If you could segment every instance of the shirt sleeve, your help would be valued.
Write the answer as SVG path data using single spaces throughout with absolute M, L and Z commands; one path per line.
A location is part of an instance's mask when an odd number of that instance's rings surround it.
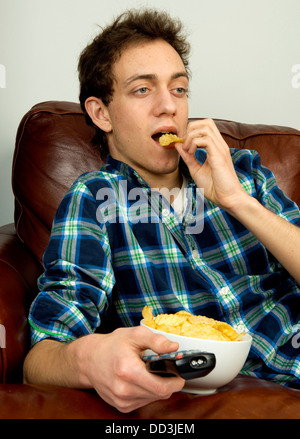
M 38 281 L 40 292 L 31 306 L 29 317 L 29 321 L 32 331 L 32 344 L 46 338 L 50 338 L 60 341 L 66 342 L 94 332 L 101 323 L 101 318 L 108 310 L 115 281 L 111 263 L 111 252 L 104 222 L 97 222 L 97 207 L 95 198 L 84 183 L 77 181 L 71 188 L 63 200 L 56 214 L 53 224 L 50 240 L 44 256 L 44 272 Z
M 300 226 L 300 213 L 297 204 L 288 197 L 278 185 L 275 177 L 271 170 L 262 165 L 260 157 L 256 150 L 236 150 L 232 149 L 232 158 L 236 171 L 241 183 L 246 191 L 256 198 L 269 210 L 273 212 L 292 223 L 296 225 Z

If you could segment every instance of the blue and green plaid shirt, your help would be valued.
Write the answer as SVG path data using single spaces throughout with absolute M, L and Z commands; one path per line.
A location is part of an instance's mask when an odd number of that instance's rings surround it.
M 113 320 L 117 326 L 139 325 L 143 307 L 149 304 L 155 313 L 173 313 L 182 309 L 225 321 L 242 331 L 249 331 L 253 337 L 253 344 L 242 373 L 275 380 L 283 384 L 300 387 L 300 289 L 294 280 L 278 262 L 244 226 L 224 211 L 204 198 L 185 169 L 183 171 L 188 179 L 186 212 L 180 219 L 168 202 L 157 192 L 150 188 L 133 169 L 123 163 L 108 157 L 107 163 L 101 170 L 85 174 L 76 180 L 64 198 L 56 214 L 49 244 L 44 256 L 45 273 L 39 279 L 40 293 L 34 302 L 29 315 L 33 343 L 49 337 L 62 341 L 69 341 L 94 332 Z M 257 152 L 231 149 L 231 155 L 238 176 L 245 190 L 260 201 L 266 207 L 294 224 L 300 225 L 300 215 L 297 206 L 286 197 L 278 187 L 271 172 L 262 166 Z M 205 152 L 199 151 L 199 160 L 204 162 Z

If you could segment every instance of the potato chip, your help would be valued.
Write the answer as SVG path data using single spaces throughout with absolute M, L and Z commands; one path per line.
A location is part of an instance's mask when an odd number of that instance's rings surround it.
M 165 325 L 174 327 L 181 326 L 186 320 L 185 316 L 181 316 L 176 314 L 170 314 L 172 315 L 166 314 L 160 314 L 155 318 L 155 322 L 157 325 L 161 325 L 163 324 Z
M 145 306 L 143 309 L 142 313 L 144 320 L 144 321 L 146 325 L 155 329 L 156 327 L 156 325 L 153 316 L 152 310 L 149 306 Z
M 160 145 L 164 146 L 168 146 L 170 144 L 175 142 L 178 143 L 184 143 L 184 139 L 182 138 L 178 138 L 175 134 L 169 133 L 167 133 L 160 136 L 159 141 Z
M 227 341 L 236 341 L 241 340 L 244 334 L 237 333 L 230 325 L 225 322 L 218 321 L 201 315 L 196 316 L 188 312 L 183 310 L 173 314 L 159 314 L 154 318 L 152 310 L 149 306 L 145 306 L 142 312 L 145 325 L 151 328 L 165 332 L 190 337 L 212 340 Z
M 188 316 L 193 316 L 193 314 L 191 314 L 191 313 L 184 310 L 182 310 L 178 312 L 175 314 L 185 316 L 190 317 Z
M 237 339 L 239 335 L 230 325 L 224 322 L 217 322 L 217 323 L 214 327 L 225 335 L 231 340 L 233 341 Z

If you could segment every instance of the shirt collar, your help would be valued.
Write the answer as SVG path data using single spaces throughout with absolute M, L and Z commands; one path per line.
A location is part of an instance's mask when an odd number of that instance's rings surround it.
M 102 170 L 110 172 L 114 172 L 116 171 L 121 175 L 125 177 L 128 181 L 132 181 L 136 186 L 147 187 L 145 188 L 150 188 L 149 186 L 144 180 L 132 167 L 125 163 L 116 159 L 115 159 L 110 155 L 107 156 L 106 164 L 102 169 Z

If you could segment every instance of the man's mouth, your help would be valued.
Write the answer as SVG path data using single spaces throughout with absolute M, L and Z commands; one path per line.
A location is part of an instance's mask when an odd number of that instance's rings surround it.
M 160 131 L 162 132 L 158 132 L 152 135 L 153 140 L 158 143 L 159 143 L 159 141 L 160 137 L 164 134 L 176 134 L 176 132 L 174 131 Z

